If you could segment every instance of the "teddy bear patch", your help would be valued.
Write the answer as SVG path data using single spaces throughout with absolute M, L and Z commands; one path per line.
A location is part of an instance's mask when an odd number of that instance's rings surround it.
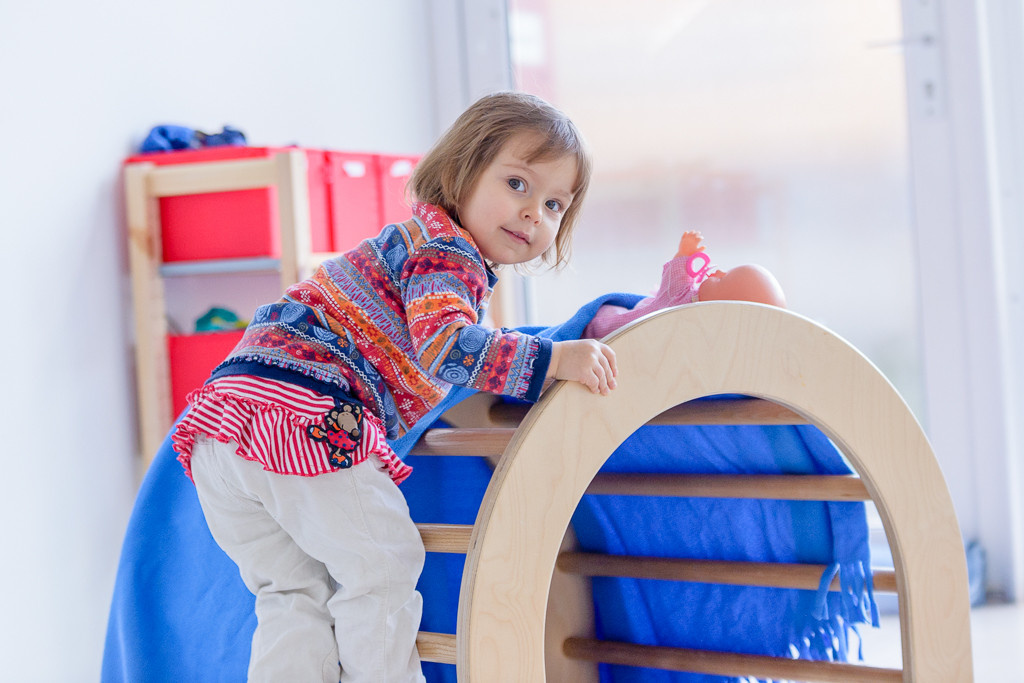
M 362 433 L 362 416 L 363 406 L 357 403 L 351 403 L 335 398 L 335 407 L 326 413 L 321 424 L 307 426 L 307 433 L 311 439 L 325 443 L 330 447 L 329 459 L 332 465 L 341 469 L 351 468 L 353 462 L 350 454 L 360 445 Z

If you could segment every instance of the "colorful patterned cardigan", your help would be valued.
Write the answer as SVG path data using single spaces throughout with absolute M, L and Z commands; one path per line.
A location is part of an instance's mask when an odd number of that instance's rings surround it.
M 532 401 L 538 399 L 551 359 L 552 341 L 504 329 L 490 329 L 480 323 L 497 279 L 485 263 L 471 236 L 436 206 L 417 203 L 411 220 L 387 226 L 377 237 L 363 241 L 355 249 L 323 263 L 311 278 L 292 286 L 281 300 L 258 308 L 243 337 L 227 359 L 214 370 L 210 380 L 232 375 L 249 375 L 295 383 L 328 396 L 349 396 L 361 402 L 383 421 L 389 439 L 400 437 L 444 398 L 455 385 Z

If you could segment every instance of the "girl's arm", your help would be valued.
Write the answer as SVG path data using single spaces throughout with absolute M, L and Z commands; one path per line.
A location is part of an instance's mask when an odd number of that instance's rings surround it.
M 480 306 L 489 288 L 487 273 L 473 245 L 460 238 L 449 238 L 425 245 L 406 261 L 402 274 L 402 293 L 407 323 L 417 360 L 428 373 L 448 383 L 532 401 L 539 398 L 552 356 L 550 340 L 506 330 L 492 329 L 479 323 Z
M 511 331 L 490 329 L 478 323 L 478 310 L 488 288 L 487 272 L 476 258 L 466 258 L 473 246 L 460 240 L 448 240 L 434 248 L 425 247 L 406 263 L 403 291 L 410 333 L 421 365 L 435 376 L 450 383 L 533 401 L 538 400 L 545 378 L 563 379 L 580 382 L 596 393 L 606 394 L 615 387 L 615 353 L 604 344 L 591 340 L 576 340 L 559 342 Z
M 549 378 L 574 381 L 583 384 L 592 392 L 606 395 L 616 387 L 617 365 L 614 351 L 609 346 L 592 339 L 582 339 L 557 342 L 553 344 L 552 355 L 547 374 Z

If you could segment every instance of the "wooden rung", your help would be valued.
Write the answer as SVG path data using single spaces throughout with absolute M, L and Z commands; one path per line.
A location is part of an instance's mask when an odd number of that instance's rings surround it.
M 163 166 L 150 170 L 147 180 L 147 193 L 153 197 L 165 197 L 262 188 L 275 186 L 278 180 L 273 159 L 246 159 L 237 160 Z
M 515 430 L 511 428 L 439 428 L 426 430 L 420 440 L 411 448 L 410 455 L 490 456 L 501 456 L 511 440 Z
M 423 540 L 424 546 L 427 552 L 442 553 L 467 554 L 474 525 L 434 524 L 416 524 Z
M 703 399 L 684 403 L 669 409 L 650 420 L 647 425 L 789 425 L 810 424 L 807 419 L 785 407 L 766 400 L 753 398 L 735 398 L 731 399 Z M 488 411 L 488 417 L 493 421 L 511 426 L 519 424 L 529 409 L 530 405 L 498 402 L 491 406 Z
M 763 475 L 598 473 L 587 490 L 587 494 L 723 498 L 741 498 L 771 500 L 855 501 L 871 500 L 860 477 L 852 475 Z
M 800 660 L 754 655 L 716 652 L 658 646 L 649 646 L 584 638 L 569 638 L 564 642 L 563 651 L 567 657 L 584 661 L 724 676 L 767 678 L 779 680 L 810 681 L 825 683 L 861 683 L 868 681 L 875 683 L 896 683 L 903 680 L 902 670 L 862 666 L 853 664 Z
M 419 631 L 416 642 L 420 658 L 422 661 L 456 665 L 456 636 L 452 634 Z
M 786 408 L 765 400 L 741 398 L 737 399 L 713 399 L 689 402 L 670 409 L 652 419 L 648 425 L 770 425 L 807 424 L 806 420 Z M 473 428 L 429 429 L 410 451 L 410 455 L 464 455 L 490 457 L 502 455 L 515 433 L 515 427 Z M 529 408 L 529 405 L 496 403 L 489 410 L 490 418 L 500 423 L 511 425 L 518 424 Z
M 785 407 L 767 400 L 752 398 L 733 398 L 731 399 L 704 399 L 692 401 L 678 405 L 663 412 L 647 423 L 649 425 L 795 425 L 810 423 L 807 419 Z
M 612 555 L 596 553 L 564 552 L 558 556 L 557 566 L 562 572 L 586 576 L 621 577 L 792 589 L 817 590 L 826 565 L 738 562 Z M 875 591 L 897 593 L 895 571 L 874 570 L 873 582 Z M 829 589 L 837 592 L 840 588 L 840 581 L 837 575 Z

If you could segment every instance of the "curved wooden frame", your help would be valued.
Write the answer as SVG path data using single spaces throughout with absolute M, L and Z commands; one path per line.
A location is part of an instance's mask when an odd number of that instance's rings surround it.
M 792 312 L 756 304 L 715 301 L 657 312 L 620 330 L 606 341 L 616 350 L 619 367 L 618 389 L 609 397 L 594 396 L 577 384 L 562 383 L 552 388 L 528 414 L 509 445 L 491 481 L 472 533 L 460 599 L 456 643 L 458 676 L 461 681 L 545 681 L 544 623 L 552 574 L 566 528 L 581 497 L 611 453 L 638 428 L 669 408 L 690 400 L 716 394 L 745 394 L 785 406 L 819 427 L 844 453 L 877 506 L 891 545 L 899 593 L 904 681 L 972 681 L 967 571 L 959 528 L 946 484 L 923 431 L 895 389 L 861 353 L 826 329 Z

